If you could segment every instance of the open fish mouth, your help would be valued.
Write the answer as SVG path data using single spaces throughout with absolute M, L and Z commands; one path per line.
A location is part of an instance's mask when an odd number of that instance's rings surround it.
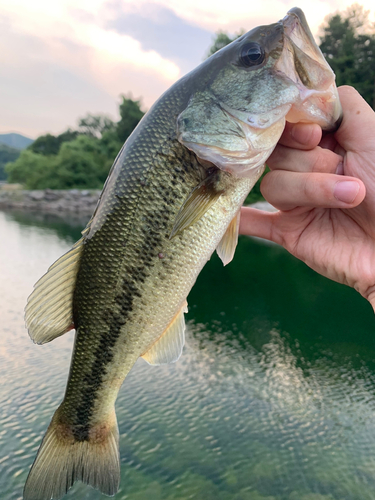
M 316 43 L 310 30 L 303 13 L 300 8 L 292 8 L 280 23 L 282 23 L 284 34 L 284 47 L 283 52 L 276 66 L 276 70 L 280 72 L 295 84 L 299 92 L 299 99 L 292 106 L 286 116 L 286 120 L 293 123 L 298 122 L 311 122 L 318 123 L 325 131 L 335 131 L 342 121 L 342 110 L 335 82 L 335 76 Z
M 201 79 L 205 84 L 192 94 L 187 106 L 178 117 L 178 140 L 203 160 L 209 161 L 219 168 L 239 177 L 252 176 L 257 169 L 262 167 L 275 147 L 285 127 L 285 122 L 317 123 L 324 131 L 335 131 L 340 123 L 342 112 L 334 74 L 315 41 L 302 12 L 298 7 L 290 10 L 284 18 L 276 23 L 255 28 L 212 57 L 212 65 L 217 68 L 221 55 L 226 58 L 226 64 L 215 73 L 216 79 L 210 74 Z M 223 84 L 219 77 L 224 81 L 234 81 L 232 86 Z

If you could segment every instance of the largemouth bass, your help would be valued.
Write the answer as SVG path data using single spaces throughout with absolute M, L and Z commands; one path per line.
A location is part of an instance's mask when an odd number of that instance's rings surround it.
M 78 479 L 109 495 L 115 494 L 119 486 L 120 470 L 118 445 L 119 437 L 114 405 L 119 390 L 126 376 L 139 357 L 154 365 L 174 362 L 180 357 L 184 343 L 186 298 L 201 269 L 216 248 L 225 265 L 232 259 L 237 242 L 239 210 L 247 195 L 263 171 L 264 164 L 282 134 L 286 120 L 318 123 L 323 129 L 332 130 L 340 119 L 341 111 L 334 76 L 314 40 L 301 10 L 294 8 L 281 22 L 255 28 L 215 54 L 171 87 L 151 108 L 126 142 L 114 163 L 95 212 L 82 237 L 69 252 L 55 262 L 36 285 L 26 307 L 26 322 L 32 341 L 43 345 L 75 327 L 75 343 L 66 393 L 49 426 L 27 480 L 24 492 L 24 500 L 60 499 Z

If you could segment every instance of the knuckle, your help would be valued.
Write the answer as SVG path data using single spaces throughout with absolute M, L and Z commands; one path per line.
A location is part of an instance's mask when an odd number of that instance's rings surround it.
M 266 197 L 271 190 L 272 193 L 272 187 L 275 183 L 275 179 L 274 178 L 278 176 L 278 172 L 273 172 L 271 171 L 266 174 L 263 178 L 260 185 L 260 190 L 262 195 L 266 198 Z
M 329 171 L 329 167 L 326 156 L 323 151 L 318 152 L 320 153 L 315 154 L 314 160 L 311 172 L 325 172 Z
M 334 153 L 330 151 L 325 149 L 321 149 L 320 151 L 314 154 L 314 158 L 312 166 L 311 172 L 320 173 L 334 173 L 340 160 L 340 158 Z
M 307 173 L 303 178 L 302 187 L 302 195 L 304 199 L 310 201 L 314 201 L 316 200 L 319 189 L 319 185 L 317 181 L 316 176 L 311 173 Z
M 305 200 L 317 206 L 321 204 L 323 200 L 326 202 L 332 198 L 331 188 L 330 185 L 325 182 L 323 177 L 314 173 L 309 173 L 304 176 L 302 187 L 302 195 Z
M 275 149 L 268 159 L 267 161 L 267 165 L 271 170 L 275 170 L 282 167 L 284 164 L 286 160 L 286 154 L 285 149 L 286 148 L 281 145 L 277 145 Z
M 316 188 L 314 186 L 313 182 L 311 182 L 311 174 L 307 173 L 303 178 L 302 185 L 301 194 L 302 192 L 302 197 L 306 199 L 311 199 L 312 195 L 313 195 Z

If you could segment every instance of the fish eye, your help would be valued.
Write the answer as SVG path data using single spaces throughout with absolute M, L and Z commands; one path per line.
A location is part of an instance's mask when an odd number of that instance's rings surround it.
M 261 64 L 264 61 L 265 55 L 263 48 L 259 44 L 255 42 L 251 42 L 246 44 L 241 48 L 240 57 L 241 64 L 246 67 L 249 67 Z

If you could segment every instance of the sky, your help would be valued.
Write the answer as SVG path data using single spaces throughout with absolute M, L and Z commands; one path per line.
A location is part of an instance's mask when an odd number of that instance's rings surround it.
M 78 118 L 90 113 L 103 113 L 117 121 L 119 96 L 125 94 L 141 100 L 143 109 L 147 110 L 158 97 L 177 80 L 202 62 L 218 29 L 233 33 L 242 28 L 247 31 L 258 25 L 273 23 L 284 17 L 290 8 L 298 6 L 304 11 L 312 32 L 317 35 L 325 17 L 352 4 L 353 0 L 300 0 L 296 5 L 294 0 L 264 0 L 255 2 L 240 0 L 223 1 L 219 0 L 0 0 L 0 133 L 17 132 L 32 138 L 45 133 L 59 134 L 69 127 L 76 127 Z M 374 20 L 373 0 L 361 0 L 360 4 L 371 11 L 370 19 Z

